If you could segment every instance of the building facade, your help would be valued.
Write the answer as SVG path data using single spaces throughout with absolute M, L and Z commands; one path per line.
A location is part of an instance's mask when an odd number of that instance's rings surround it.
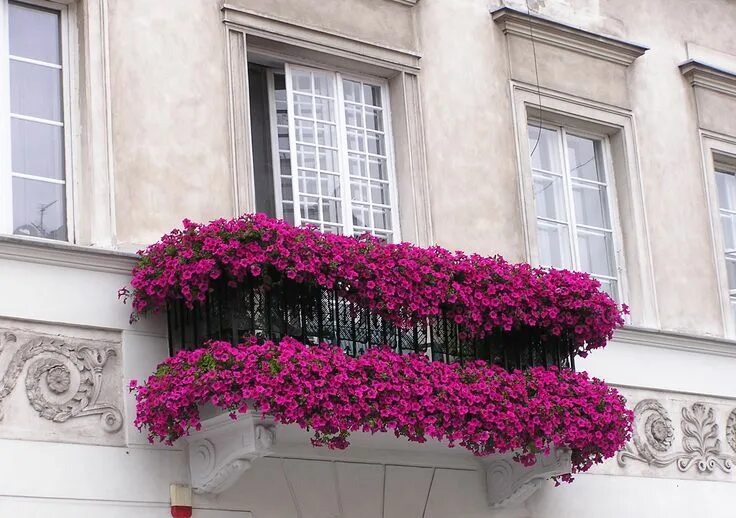
M 194 517 L 510 517 L 733 516 L 736 448 L 736 93 L 736 5 L 727 0 L 505 0 L 159 0 L 0 0 L 0 335 L 0 516 L 168 516 L 171 483 L 194 487 Z M 620 388 L 636 413 L 634 439 L 620 454 L 561 488 L 506 463 L 500 476 L 471 456 L 436 445 L 421 447 L 385 437 L 360 437 L 342 454 L 312 449 L 304 435 L 287 427 L 266 438 L 246 419 L 236 433 L 253 441 L 251 462 L 227 474 L 197 438 L 171 447 L 152 445 L 134 428 L 135 402 L 127 390 L 129 379 L 145 379 L 168 354 L 166 316 L 129 323 L 130 308 L 118 301 L 117 290 L 128 283 L 136 252 L 187 219 L 203 221 L 257 211 L 338 233 L 372 232 L 388 241 L 433 245 L 591 273 L 614 299 L 631 307 L 628 322 L 609 345 L 576 365 Z

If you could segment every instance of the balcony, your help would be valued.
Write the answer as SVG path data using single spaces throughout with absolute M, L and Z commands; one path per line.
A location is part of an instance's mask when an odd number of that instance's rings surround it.
M 575 357 L 605 346 L 615 328 L 623 324 L 622 311 L 587 274 L 511 264 L 499 257 L 486 257 L 406 244 L 386 244 L 371 236 L 349 237 L 321 233 L 312 228 L 299 228 L 259 215 L 201 224 L 188 222 L 142 252 L 131 282 L 133 291 L 121 290 L 132 301 L 134 318 L 161 311 L 167 312 L 170 355 L 143 384 L 131 383 L 137 402 L 136 425 L 154 441 L 188 441 L 193 489 L 205 493 L 223 492 L 265 455 L 317 460 L 342 449 L 364 461 L 405 458 L 408 464 L 476 466 L 485 475 L 488 505 L 496 507 L 517 503 L 530 495 L 547 477 L 558 476 L 565 480 L 614 455 L 630 437 L 632 416 L 620 394 L 602 381 L 574 371 Z
M 296 338 L 306 344 L 327 343 L 337 345 L 354 358 L 371 348 L 387 346 L 399 354 L 414 353 L 427 355 L 434 361 L 464 364 L 469 361 L 480 360 L 512 370 L 538 366 L 574 369 L 574 347 L 572 341 L 564 337 L 544 337 L 530 328 L 507 331 L 496 331 L 479 338 L 472 337 L 446 315 L 430 318 L 408 327 L 403 328 L 349 299 L 337 291 L 292 282 L 275 272 L 271 272 L 272 283 L 266 288 L 260 279 L 250 278 L 233 287 L 221 281 L 213 285 L 202 303 L 189 308 L 182 299 L 167 303 L 168 330 L 170 354 L 201 347 L 210 341 L 223 340 L 235 345 L 244 341 L 245 337 L 255 336 L 261 339 L 278 340 L 286 336 Z

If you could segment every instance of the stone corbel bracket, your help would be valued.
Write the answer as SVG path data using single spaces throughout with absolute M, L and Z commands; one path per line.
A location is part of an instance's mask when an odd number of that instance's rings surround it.
M 512 459 L 512 455 L 496 456 L 481 460 L 485 473 L 488 503 L 491 508 L 498 509 L 519 505 L 528 499 L 544 482 L 552 477 L 571 473 L 571 452 L 566 449 L 553 449 L 549 455 L 538 454 L 536 463 L 532 466 L 527 467 Z
M 192 491 L 199 494 L 205 493 L 218 494 L 231 487 L 252 464 L 255 459 L 271 454 L 274 440 L 274 426 L 273 421 L 251 412 L 239 415 L 236 420 L 231 419 L 228 414 L 222 414 L 212 418 L 203 420 L 201 430 L 195 433 L 188 441 Z

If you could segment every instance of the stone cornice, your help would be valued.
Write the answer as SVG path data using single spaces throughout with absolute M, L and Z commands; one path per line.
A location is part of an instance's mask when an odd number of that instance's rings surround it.
M 406 5 L 412 7 L 416 5 L 419 1 L 420 0 L 389 0 L 387 1 L 392 1 L 401 4 Z
M 536 42 L 544 43 L 626 66 L 630 65 L 634 60 L 645 53 L 649 49 L 643 46 L 595 33 L 545 18 L 534 14 L 530 14 L 507 7 L 502 7 L 491 11 L 493 19 L 502 29 L 504 33 L 527 39 L 531 39 L 532 34 Z
M 692 86 L 697 86 L 701 87 L 736 97 L 736 74 L 696 60 L 689 60 L 679 66 L 681 72 L 688 80 Z
M 138 256 L 134 254 L 111 250 L 82 246 L 61 242 L 12 236 L 0 236 L 0 259 L 7 259 L 42 264 L 129 275 Z
M 628 326 L 616 331 L 613 342 L 624 343 L 640 346 L 654 347 L 694 353 L 736 358 L 736 341 L 715 337 L 698 336 L 650 329 L 638 328 Z
M 315 27 L 302 24 L 231 5 L 225 4 L 222 8 L 224 22 L 229 27 L 241 30 L 247 34 L 296 46 L 364 62 L 391 69 L 412 72 L 418 72 L 420 55 L 412 50 L 396 48 Z M 406 0 L 401 3 L 406 3 L 410 0 Z

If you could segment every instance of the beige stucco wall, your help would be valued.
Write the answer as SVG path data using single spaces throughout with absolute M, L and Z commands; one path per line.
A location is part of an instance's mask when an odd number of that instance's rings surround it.
M 532 0 L 531 6 L 552 19 L 651 47 L 627 69 L 606 67 L 581 56 L 578 65 L 567 73 L 548 49 L 540 49 L 539 83 L 562 90 L 567 80 L 570 93 L 632 111 L 635 125 L 636 150 L 644 198 L 657 306 L 654 312 L 662 329 L 717 335 L 724 335 L 705 188 L 695 95 L 677 66 L 687 60 L 687 41 L 736 55 L 736 5 L 725 0 L 652 0 L 648 2 L 581 0 Z M 501 2 L 484 0 L 422 0 L 414 7 L 390 0 L 273 0 L 231 0 L 230 5 L 396 49 L 415 50 L 421 54 L 419 78 L 427 155 L 427 172 L 434 241 L 444 246 L 489 254 L 500 253 L 515 262 L 526 258 L 514 119 L 510 90 L 511 71 L 507 39 L 488 13 Z M 226 47 L 219 0 L 117 0 L 109 3 L 109 51 L 114 169 L 115 228 L 118 245 L 126 249 L 152 241 L 186 217 L 202 220 L 233 215 L 233 183 L 230 160 Z M 524 45 L 516 45 L 511 59 L 524 62 Z M 513 71 L 523 80 L 524 69 Z

